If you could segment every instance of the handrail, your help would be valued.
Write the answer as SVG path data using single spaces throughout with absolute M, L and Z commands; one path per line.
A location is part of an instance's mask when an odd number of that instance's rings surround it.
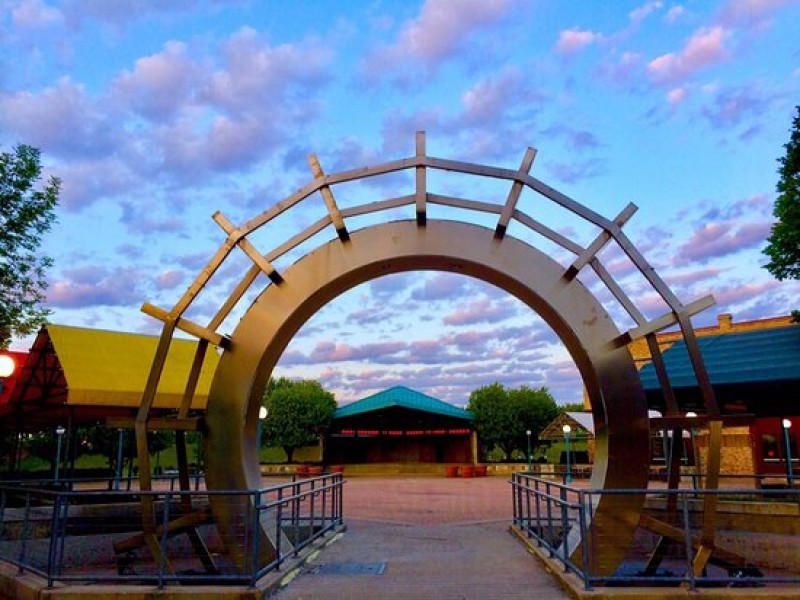
M 216 585 L 236 584 L 254 586 L 261 577 L 278 568 L 316 540 L 341 527 L 343 523 L 343 474 L 325 473 L 302 479 L 292 476 L 290 481 L 253 490 L 75 490 L 65 481 L 59 481 L 66 489 L 49 489 L 0 481 L 0 560 L 17 566 L 20 572 L 32 573 L 46 580 L 49 588 L 57 582 L 151 583 L 159 588 L 172 584 L 196 581 Z M 186 552 L 179 538 L 181 533 L 197 534 L 204 545 L 219 544 L 207 505 L 212 497 L 236 499 L 245 498 L 247 508 L 240 533 L 253 549 L 253 555 L 235 571 L 230 564 L 224 569 L 210 570 L 193 551 Z M 136 503 L 143 496 L 149 496 L 160 513 L 158 537 L 164 552 L 152 559 L 147 552 L 125 549 L 114 552 L 113 543 L 130 538 L 142 526 L 138 512 L 126 513 L 125 502 Z M 264 565 L 259 563 L 263 522 L 274 523 L 273 534 L 278 542 L 274 557 Z M 91 547 L 91 566 L 77 555 Z M 280 541 L 291 535 L 291 543 L 287 546 Z M 187 496 L 193 512 L 185 512 Z
M 532 546 L 580 578 L 587 590 L 599 585 L 656 586 L 667 584 L 686 585 L 691 589 L 710 585 L 751 586 L 778 585 L 788 583 L 800 584 L 800 560 L 793 565 L 778 565 L 775 556 L 757 555 L 740 555 L 741 551 L 719 542 L 703 574 L 695 574 L 692 565 L 692 553 L 699 543 L 702 526 L 698 497 L 714 496 L 721 502 L 727 499 L 738 502 L 751 498 L 758 502 L 769 501 L 772 511 L 766 517 L 757 511 L 747 516 L 748 525 L 756 532 L 726 527 L 723 531 L 734 537 L 746 534 L 754 537 L 751 548 L 770 547 L 772 555 L 779 555 L 782 543 L 790 562 L 797 548 L 797 520 L 800 516 L 800 488 L 774 489 L 740 488 L 702 489 L 687 488 L 613 489 L 597 489 L 570 486 L 524 473 L 514 473 L 510 479 L 513 510 L 512 527 Z M 612 573 L 599 572 L 597 565 L 605 545 L 614 541 L 593 535 L 592 518 L 598 499 L 604 495 L 646 496 L 645 509 L 639 521 L 636 549 L 631 551 L 628 558 Z M 782 537 L 774 521 L 778 518 L 792 519 L 793 533 Z M 569 544 L 574 534 L 579 541 L 579 552 Z M 674 510 L 663 499 L 675 496 Z

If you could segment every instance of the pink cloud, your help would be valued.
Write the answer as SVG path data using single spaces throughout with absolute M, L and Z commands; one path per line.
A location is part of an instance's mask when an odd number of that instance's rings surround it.
M 721 223 L 708 223 L 700 227 L 685 244 L 681 246 L 676 255 L 675 264 L 682 265 L 698 261 L 702 262 L 712 258 L 735 253 L 745 249 L 757 247 L 765 241 L 771 229 L 771 223 L 767 222 L 747 223 L 739 225 L 732 222 L 723 222 Z
M 175 270 L 166 270 L 158 274 L 155 278 L 155 285 L 157 290 L 167 290 L 176 288 L 184 281 L 185 275 L 183 272 Z
M 508 302 L 503 302 L 491 301 L 487 298 L 482 298 L 471 303 L 464 308 L 459 309 L 445 316 L 442 321 L 445 325 L 460 326 L 471 324 L 484 323 L 495 323 L 508 319 L 516 314 L 516 305 Z
M 765 21 L 769 20 L 778 10 L 789 4 L 789 0 L 730 0 L 724 4 L 719 14 L 719 20 L 726 24 L 741 24 L 750 27 L 762 27 Z
M 511 5 L 508 0 L 426 0 L 418 17 L 405 23 L 396 41 L 377 50 L 365 60 L 364 69 L 369 77 L 381 77 L 393 67 L 411 61 L 418 63 L 430 69 L 435 69 L 439 63 L 453 56 L 457 51 L 468 43 L 476 32 L 489 26 L 505 16 Z
M 139 304 L 144 296 L 141 282 L 145 280 L 144 274 L 138 269 L 119 268 L 112 272 L 102 267 L 83 267 L 79 269 L 68 270 L 64 272 L 63 279 L 52 281 L 47 290 L 47 305 L 57 308 L 84 308 L 96 306 L 129 306 Z
M 63 15 L 60 10 L 47 5 L 40 0 L 23 0 L 11 9 L 11 16 L 15 27 L 25 29 L 38 29 L 56 24 L 61 24 L 63 21 Z
M 671 84 L 683 81 L 689 78 L 697 72 L 703 69 L 728 59 L 730 55 L 725 45 L 730 36 L 730 32 L 719 26 L 708 29 L 703 29 L 694 34 L 680 52 L 665 54 L 651 61 L 648 65 L 647 69 L 651 79 L 657 83 Z
M 44 153 L 57 155 L 61 157 L 102 157 L 111 154 L 119 140 L 117 130 L 102 108 L 96 105 L 87 95 L 82 85 L 77 84 L 67 77 L 63 77 L 55 85 L 36 93 L 26 91 L 0 95 L 0 124 L 31 144 L 40 148 Z
M 113 92 L 120 101 L 138 113 L 150 119 L 159 119 L 168 118 L 176 113 L 189 99 L 194 85 L 200 73 L 199 68 L 188 55 L 185 44 L 177 42 L 168 42 L 165 46 L 163 52 L 138 59 L 133 70 L 123 72 L 113 84 Z
M 556 51 L 561 54 L 573 54 L 592 44 L 597 42 L 602 39 L 602 35 L 598 33 L 587 30 L 573 29 L 568 29 L 560 32 L 558 40 L 556 44 Z

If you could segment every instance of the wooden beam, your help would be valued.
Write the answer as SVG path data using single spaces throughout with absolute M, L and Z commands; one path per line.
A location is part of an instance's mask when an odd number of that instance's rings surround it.
M 612 345 L 616 347 L 624 346 L 635 340 L 646 336 L 651 333 L 656 333 L 679 322 L 679 318 L 676 312 L 669 312 L 647 323 L 631 329 L 612 341 Z M 710 307 L 715 305 L 715 300 L 713 296 L 709 295 L 682 307 L 681 310 L 687 315 L 693 315 L 703 311 Z
M 521 179 L 515 179 L 512 185 L 497 224 L 494 236 L 497 239 L 501 239 L 505 236 L 510 220 L 513 215 L 524 184 Z M 524 156 L 518 172 L 522 175 L 527 175 L 531 168 L 537 152 L 536 149 L 529 147 Z
M 225 349 L 230 348 L 230 339 L 215 332 L 207 328 L 181 317 L 175 320 L 175 328 L 176 328 L 195 337 Z M 144 303 L 141 308 L 141 311 L 165 323 L 170 319 L 170 314 L 165 310 L 148 303 Z
M 152 418 L 147 421 L 147 429 L 150 431 L 202 431 L 205 427 L 205 418 L 201 416 L 195 417 L 180 418 L 164 417 Z M 109 418 L 104 422 L 108 428 L 117 429 L 135 429 L 135 418 Z
M 608 243 L 612 238 L 616 237 L 616 232 L 634 215 L 637 210 L 636 205 L 629 203 L 619 214 L 613 222 L 613 227 L 606 229 L 599 234 L 595 239 L 573 263 L 564 274 L 564 278 L 569 281 L 575 278 L 580 270 L 590 262 Z
M 324 185 L 319 189 L 325 203 L 338 236 L 340 240 L 344 242 L 349 240 L 349 235 L 342 216 L 329 185 Z M 319 162 L 317 155 L 312 153 L 308 157 L 308 163 L 315 178 L 323 178 L 325 174 Z
M 416 217 L 418 226 L 424 226 L 427 220 L 426 203 L 427 186 L 426 185 L 426 167 L 419 163 L 415 170 L 416 192 Z M 424 131 L 418 131 L 415 136 L 416 144 L 416 158 L 419 160 L 424 160 L 426 153 L 426 140 Z
M 274 267 L 231 222 L 218 210 L 212 218 L 228 235 L 229 241 L 239 246 L 252 261 L 263 272 L 275 283 L 281 283 L 283 279 Z

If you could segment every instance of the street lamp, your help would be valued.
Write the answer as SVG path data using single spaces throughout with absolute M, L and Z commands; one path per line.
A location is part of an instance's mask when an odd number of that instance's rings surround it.
M 2 394 L 4 389 L 3 382 L 4 379 L 11 376 L 14 372 L 16 368 L 16 364 L 14 360 L 11 356 L 4 354 L 0 355 L 0 394 Z
M 787 482 L 790 488 L 793 487 L 793 471 L 791 463 L 792 458 L 791 455 L 791 448 L 789 430 L 792 424 L 790 420 L 786 418 L 782 419 L 783 434 L 784 432 L 785 451 L 787 475 Z
M 262 405 L 259 410 L 258 420 L 257 435 L 257 450 L 260 456 L 260 450 L 262 446 L 262 436 L 263 420 L 267 417 L 268 411 L 266 407 Z
M 566 460 L 566 472 L 565 483 L 571 483 L 572 479 L 571 473 L 570 456 L 570 436 L 571 428 L 569 424 L 565 424 L 562 428 L 563 433 L 565 438 Z
M 531 435 L 532 433 L 530 429 L 526 430 L 527 442 L 527 452 L 528 472 L 532 475 L 532 468 L 531 445 Z
M 54 475 L 54 481 L 58 481 L 59 475 L 59 468 L 61 459 L 61 455 L 62 437 L 66 431 L 63 426 L 60 425 L 56 428 L 55 432 L 57 436 L 57 445 L 55 466 Z

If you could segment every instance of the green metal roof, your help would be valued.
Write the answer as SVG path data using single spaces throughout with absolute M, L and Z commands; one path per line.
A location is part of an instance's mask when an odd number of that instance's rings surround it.
M 449 417 L 458 418 L 471 421 L 473 417 L 470 412 L 422 393 L 403 386 L 396 386 L 341 407 L 335 411 L 334 419 L 354 416 L 389 408 L 396 407 L 426 412 Z
M 790 381 L 800 381 L 800 325 L 741 333 L 734 333 L 696 338 L 712 385 L 720 385 Z M 665 351 L 663 355 L 670 381 L 674 388 L 694 387 L 698 385 L 685 343 L 681 340 Z M 645 391 L 660 389 L 653 363 L 649 363 L 639 371 Z

